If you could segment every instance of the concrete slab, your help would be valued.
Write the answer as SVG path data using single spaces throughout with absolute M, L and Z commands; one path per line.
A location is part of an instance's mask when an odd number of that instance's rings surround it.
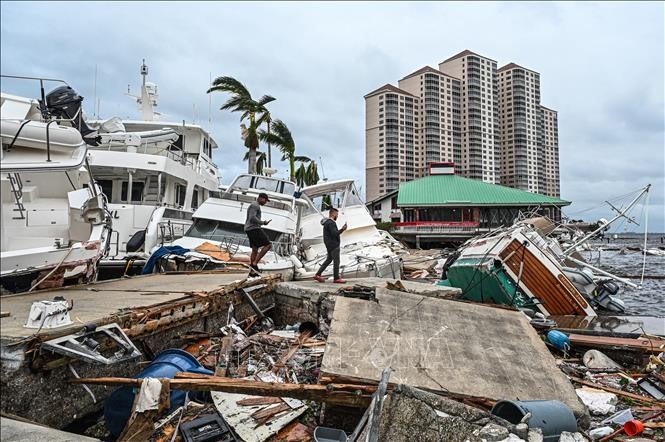
M 10 312 L 10 316 L 0 319 L 0 337 L 5 338 L 18 338 L 33 335 L 37 330 L 23 327 L 33 302 L 44 300 L 51 300 L 56 296 L 61 296 L 68 300 L 74 300 L 74 307 L 70 314 L 74 324 L 63 328 L 80 329 L 81 325 L 103 318 L 116 312 L 121 309 L 147 306 L 174 300 L 189 292 L 211 290 L 243 278 L 245 274 L 221 273 L 194 273 L 188 274 L 177 273 L 173 274 L 157 274 L 100 282 L 88 285 L 83 285 L 5 296 L 1 298 L 2 310 Z
M 347 284 L 335 284 L 330 282 L 320 283 L 314 280 L 304 281 L 288 281 L 277 284 L 275 291 L 280 295 L 300 297 L 306 297 L 316 301 L 321 297 L 336 293 L 340 288 L 356 285 L 360 285 L 385 289 L 387 282 L 394 283 L 398 280 L 385 278 L 371 277 L 366 278 L 355 278 L 347 279 Z M 431 283 L 400 280 L 407 292 L 429 297 L 439 298 L 446 298 L 455 297 L 462 293 L 459 288 L 440 286 Z
M 12 419 L 0 417 L 0 430 L 2 442 L 89 442 L 98 441 L 100 440 L 80 435 L 66 432 L 43 426 L 33 424 Z
M 384 367 L 391 366 L 395 371 L 389 381 L 423 388 L 498 399 L 525 400 L 556 399 L 568 404 L 577 416 L 585 415 L 585 408 L 578 399 L 570 382 L 556 366 L 554 358 L 522 313 L 481 305 L 377 289 L 378 303 L 349 298 L 337 297 L 330 331 L 321 370 L 323 375 L 378 380 Z

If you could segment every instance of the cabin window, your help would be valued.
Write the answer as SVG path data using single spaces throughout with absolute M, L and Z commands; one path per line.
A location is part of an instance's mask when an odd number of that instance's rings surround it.
M 128 181 L 123 181 L 121 191 L 121 200 L 129 202 L 141 202 L 142 200 L 143 192 L 145 184 L 144 182 L 133 181 L 132 185 L 131 200 L 127 200 L 128 185 Z
M 195 187 L 193 191 L 191 205 L 192 209 L 194 209 L 198 208 L 199 202 L 199 191 L 197 187 Z
M 178 206 L 184 207 L 186 203 L 186 186 L 179 184 L 175 183 L 175 204 Z
M 212 158 L 212 144 L 208 138 L 204 138 L 203 141 L 203 150 L 204 154 L 208 156 L 208 158 Z
M 112 201 L 112 197 L 113 181 L 111 180 L 97 180 L 96 183 L 101 187 L 102 191 L 102 193 L 106 196 L 108 201 Z
M 233 244 L 235 243 L 248 246 L 248 241 L 243 224 L 232 223 L 207 219 L 194 219 L 194 222 L 188 231 L 185 236 L 214 240 L 227 244 Z M 264 228 L 264 231 L 267 235 L 270 241 L 278 241 L 281 235 L 280 232 Z
M 180 134 L 177 140 L 169 146 L 169 150 L 174 151 L 182 151 L 185 144 L 185 139 L 184 135 Z

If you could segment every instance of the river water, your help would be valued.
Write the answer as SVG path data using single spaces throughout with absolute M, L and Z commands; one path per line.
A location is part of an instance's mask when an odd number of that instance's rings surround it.
M 641 249 L 643 247 L 644 235 L 634 234 L 619 234 L 617 239 L 594 240 L 590 242 L 594 249 L 599 246 L 601 251 L 583 252 L 583 256 L 592 264 L 616 275 L 623 275 L 630 276 L 630 281 L 639 285 L 642 272 L 643 258 L 641 251 L 629 251 L 628 247 Z M 623 300 L 627 308 L 627 314 L 638 315 L 661 316 L 665 315 L 665 256 L 646 255 L 645 279 L 640 289 L 633 289 L 624 285 L 618 296 Z M 660 242 L 665 240 L 665 234 L 660 233 L 648 234 L 647 241 L 647 249 L 654 248 L 665 249 L 665 243 Z

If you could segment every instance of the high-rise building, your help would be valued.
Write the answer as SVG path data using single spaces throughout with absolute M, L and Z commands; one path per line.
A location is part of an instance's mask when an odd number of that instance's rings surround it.
M 431 163 L 442 162 L 454 162 L 458 173 L 466 177 L 559 197 L 558 133 L 556 112 L 540 105 L 540 75 L 536 72 L 511 63 L 497 70 L 497 61 L 466 50 L 438 64 L 439 70 L 426 66 L 399 80 L 398 87 L 388 84 L 366 95 L 366 199 L 372 200 L 398 188 L 400 182 L 412 180 L 427 174 Z
M 511 187 L 538 193 L 542 193 L 544 172 L 542 134 L 542 112 L 540 108 L 540 74 L 510 62 L 498 70 L 499 74 L 501 137 L 501 149 L 502 161 L 501 184 Z
M 365 95 L 366 108 L 366 195 L 369 200 L 398 188 L 400 181 L 408 181 L 421 176 L 420 165 L 420 141 L 416 129 L 418 122 L 418 110 L 420 106 L 420 98 L 394 86 L 387 84 Z
M 539 192 L 549 196 L 560 197 L 559 153 L 558 138 L 558 117 L 557 112 L 541 105 L 543 126 L 543 141 L 544 147 L 543 151 L 544 165 L 544 176 L 545 188 Z
M 499 183 L 501 171 L 499 145 L 500 141 L 498 111 L 498 95 L 497 62 L 468 50 L 464 50 L 439 64 L 439 71 L 461 80 L 462 130 L 462 153 L 461 174 L 467 177 L 493 183 Z
M 419 107 L 416 114 L 416 122 L 417 136 L 420 140 L 420 153 L 417 164 L 418 176 L 426 175 L 428 168 L 428 164 L 435 162 L 451 162 L 460 163 L 462 159 L 461 138 L 461 113 L 460 80 L 445 74 L 428 66 L 426 66 L 399 80 L 399 88 L 419 97 Z

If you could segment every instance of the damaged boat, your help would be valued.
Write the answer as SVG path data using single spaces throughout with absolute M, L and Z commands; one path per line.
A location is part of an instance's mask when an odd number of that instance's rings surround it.
M 370 277 L 399 278 L 402 270 L 402 255 L 406 254 L 406 249 L 386 231 L 378 229 L 374 220 L 359 196 L 353 180 L 339 180 L 321 183 L 303 188 L 302 197 L 307 200 L 308 205 L 301 217 L 300 253 L 302 258 L 302 267 L 296 268 L 296 279 L 312 278 L 327 255 L 322 234 L 322 223 L 327 217 L 327 210 L 333 206 L 339 210 L 338 225 L 348 224 L 347 230 L 341 235 L 340 258 L 340 277 Z M 330 267 L 323 273 L 323 277 L 330 277 L 333 269 Z
M 63 81 L 23 77 L 3 76 L 3 80 L 33 81 L 41 84 L 42 95 L 40 100 L 2 93 L 1 100 L 1 119 L 2 155 L 0 164 L 2 197 L 1 230 L 2 291 L 15 292 L 94 281 L 97 275 L 97 264 L 108 249 L 111 226 L 105 198 L 99 186 L 93 185 L 87 160 L 88 146 L 77 126 L 81 118 L 80 111 L 67 118 L 58 111 L 67 101 L 79 104 L 83 99 Z M 44 84 L 55 82 L 62 85 L 44 96 Z

